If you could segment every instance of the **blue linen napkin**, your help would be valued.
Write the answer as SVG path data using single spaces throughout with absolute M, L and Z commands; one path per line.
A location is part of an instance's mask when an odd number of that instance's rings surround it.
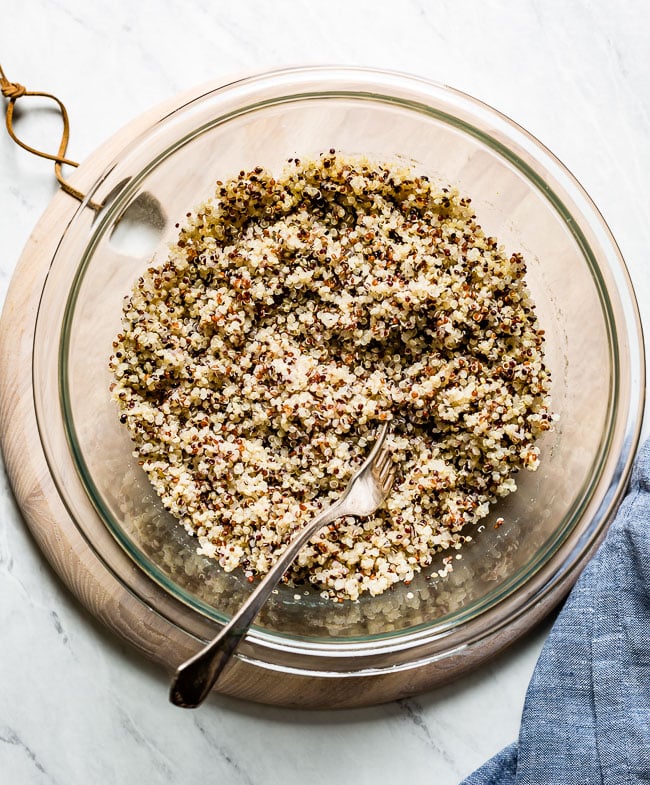
M 511 744 L 463 781 L 462 785 L 633 785 L 650 782 L 650 441 L 645 444 L 636 459 L 629 490 L 602 545 L 582 573 L 545 642 L 527 692 L 518 742 Z

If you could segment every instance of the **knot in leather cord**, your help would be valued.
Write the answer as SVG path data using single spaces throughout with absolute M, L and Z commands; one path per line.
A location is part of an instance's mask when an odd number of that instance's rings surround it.
M 67 158 L 66 154 L 69 137 L 69 122 L 66 107 L 55 95 L 43 92 L 28 91 L 23 85 L 9 81 L 0 64 L 0 92 L 8 101 L 6 112 L 6 128 L 13 141 L 21 147 L 31 153 L 54 162 L 55 175 L 62 189 L 67 193 L 82 202 L 86 199 L 85 195 L 69 184 L 63 176 L 62 168 L 64 164 L 77 168 L 78 163 Z M 48 153 L 29 146 L 17 137 L 13 125 L 13 115 L 15 102 L 19 99 L 30 96 L 48 99 L 56 103 L 63 122 L 63 130 L 57 154 Z M 88 201 L 87 205 L 95 210 L 101 209 L 101 205 Z
M 3 76 L 0 79 L 0 90 L 5 98 L 14 100 L 25 95 L 27 91 L 25 87 L 18 83 L 11 82 Z

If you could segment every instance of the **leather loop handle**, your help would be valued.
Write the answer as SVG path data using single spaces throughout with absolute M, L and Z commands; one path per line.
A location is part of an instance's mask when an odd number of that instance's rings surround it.
M 67 158 L 66 154 L 70 133 L 68 113 L 63 103 L 55 96 L 49 93 L 36 91 L 29 91 L 21 84 L 9 81 L 0 64 L 0 92 L 8 101 L 6 111 L 6 127 L 9 135 L 15 143 L 32 154 L 54 162 L 55 175 L 62 189 L 67 193 L 82 202 L 86 199 L 85 195 L 68 183 L 63 176 L 62 165 L 78 167 L 78 163 Z M 25 97 L 38 97 L 51 100 L 56 103 L 63 122 L 63 130 L 60 143 L 56 154 L 48 153 L 37 149 L 25 143 L 16 135 L 13 125 L 14 108 L 16 101 Z M 95 210 L 100 210 L 102 206 L 88 201 L 88 206 Z

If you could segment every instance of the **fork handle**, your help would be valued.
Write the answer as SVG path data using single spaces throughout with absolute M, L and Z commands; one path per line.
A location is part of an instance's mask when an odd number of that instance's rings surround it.
M 184 708 L 195 708 L 203 702 L 273 590 L 306 542 L 322 527 L 342 516 L 353 514 L 346 509 L 343 497 L 310 520 L 303 528 L 298 531 L 272 567 L 242 606 L 214 639 L 195 655 L 177 668 L 170 690 L 170 702 Z

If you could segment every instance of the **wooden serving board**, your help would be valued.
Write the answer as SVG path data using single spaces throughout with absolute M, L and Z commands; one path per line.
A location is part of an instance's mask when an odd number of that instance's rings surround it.
M 88 610 L 118 636 L 170 671 L 200 648 L 202 641 L 211 637 L 217 626 L 196 614 L 189 633 L 173 622 L 189 612 L 135 566 L 109 534 L 90 543 L 69 515 L 56 488 L 41 445 L 33 401 L 32 348 L 39 300 L 49 268 L 64 230 L 80 205 L 72 196 L 59 192 L 46 210 L 28 242 L 12 279 L 0 325 L 0 435 L 7 471 L 21 512 L 39 548 L 68 588 Z M 530 612 L 482 642 L 445 658 L 408 668 L 372 673 L 330 676 L 280 671 L 266 667 L 247 655 L 245 645 L 221 678 L 218 691 L 251 700 L 294 707 L 333 708 L 374 704 L 410 695 L 449 681 L 469 671 L 528 631 L 565 595 L 586 559 L 564 575 L 563 579 Z M 86 160 L 71 179 L 71 183 L 84 193 L 130 140 L 173 110 L 217 85 L 210 85 L 181 96 L 149 112 L 125 127 Z M 119 575 L 129 574 L 128 585 Z M 168 613 L 153 608 L 169 608 Z

